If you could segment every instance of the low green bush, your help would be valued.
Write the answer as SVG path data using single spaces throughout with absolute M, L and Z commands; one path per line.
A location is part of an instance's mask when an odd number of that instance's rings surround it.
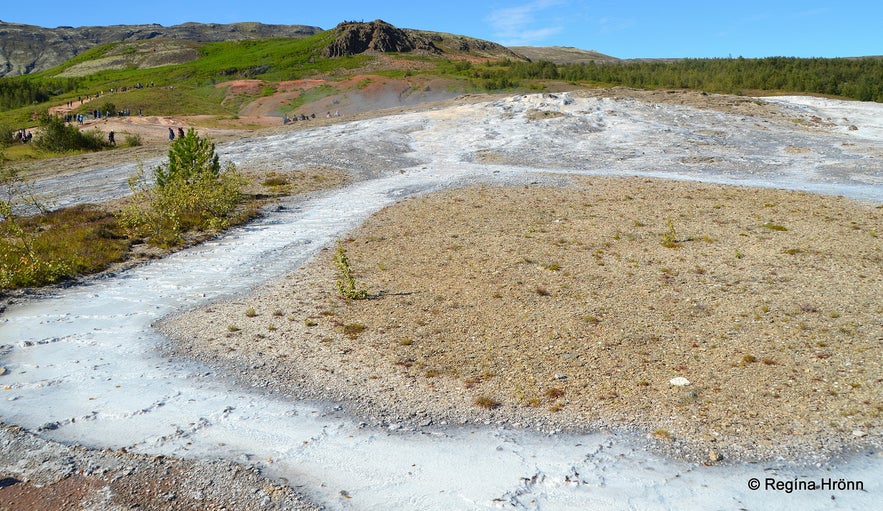
M 34 143 L 39 147 L 46 150 L 61 153 L 79 151 L 99 151 L 111 147 L 104 133 L 97 129 L 86 131 L 81 131 L 75 126 L 66 124 L 62 118 L 53 115 L 45 114 L 40 117 L 41 132 L 35 139 Z

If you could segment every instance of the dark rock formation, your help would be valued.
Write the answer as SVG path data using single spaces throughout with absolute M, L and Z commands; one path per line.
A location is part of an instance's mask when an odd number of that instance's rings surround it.
M 431 40 L 416 32 L 397 28 L 381 20 L 377 20 L 369 23 L 343 22 L 335 28 L 337 34 L 334 41 L 326 48 L 326 57 L 338 57 L 359 54 L 367 51 L 388 52 L 410 52 L 416 50 L 420 50 L 433 53 L 440 53 L 439 49 L 434 46 Z
M 334 41 L 325 48 L 325 57 L 337 57 L 360 54 L 366 52 L 396 52 L 400 53 L 419 52 L 430 54 L 460 54 L 472 57 L 484 57 L 494 59 L 508 58 L 514 60 L 527 60 L 526 58 L 497 43 L 457 35 L 410 29 L 400 29 L 381 20 L 370 22 L 342 22 L 334 29 L 335 35 Z

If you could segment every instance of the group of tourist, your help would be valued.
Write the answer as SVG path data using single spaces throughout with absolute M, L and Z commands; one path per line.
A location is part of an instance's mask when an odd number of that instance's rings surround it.
M 31 132 L 23 128 L 16 131 L 13 136 L 16 142 L 20 143 L 25 144 L 31 141 L 33 136 Z
M 316 118 L 316 114 L 312 112 L 312 114 L 308 116 L 304 114 L 297 115 L 297 113 L 291 117 L 288 116 L 288 114 L 284 114 L 282 120 L 283 124 L 286 125 L 293 122 L 301 121 L 305 121 Z M 339 117 L 342 115 L 337 111 L 333 112 L 327 111 L 326 118 Z

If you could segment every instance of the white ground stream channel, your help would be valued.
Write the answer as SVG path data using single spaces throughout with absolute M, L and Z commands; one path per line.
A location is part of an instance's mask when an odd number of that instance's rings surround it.
M 341 124 L 236 143 L 220 148 L 223 157 L 239 163 L 262 162 L 282 172 L 318 164 L 347 168 L 365 179 L 351 186 L 302 202 L 294 202 L 217 240 L 108 278 L 60 291 L 54 296 L 14 305 L 0 315 L 0 363 L 10 371 L 0 379 L 0 420 L 36 431 L 51 440 L 193 458 L 223 458 L 260 466 L 270 476 L 286 479 L 313 500 L 332 509 L 792 509 L 871 509 L 882 500 L 883 460 L 878 453 L 862 453 L 847 461 L 799 467 L 783 461 L 705 467 L 676 462 L 647 453 L 636 439 L 612 434 L 554 435 L 484 426 L 430 427 L 415 431 L 364 427 L 331 404 L 295 402 L 232 386 L 211 368 L 162 358 L 158 349 L 165 341 L 150 326 L 156 319 L 223 297 L 238 294 L 304 264 L 316 251 L 400 197 L 482 180 L 513 184 L 548 179 L 549 173 L 640 175 L 793 188 L 883 202 L 883 105 L 790 98 L 775 100 L 798 114 L 831 118 L 829 127 L 812 129 L 708 111 L 628 100 L 557 97 L 521 96 L 495 102 Z M 81 176 L 76 188 L 61 180 L 37 184 L 68 203 L 123 195 L 128 169 L 105 169 L 93 184 Z M 862 481 L 865 491 L 751 491 L 749 479 L 792 481 Z M 530 121 L 523 114 L 530 109 L 560 112 L 563 116 Z M 482 164 L 492 152 L 498 165 Z M 75 197 L 58 190 L 78 190 Z

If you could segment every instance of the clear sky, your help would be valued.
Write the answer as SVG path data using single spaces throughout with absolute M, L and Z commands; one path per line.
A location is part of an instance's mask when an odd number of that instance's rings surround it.
M 345 20 L 368 21 L 380 18 L 398 27 L 454 33 L 493 41 L 506 45 L 567 46 L 593 50 L 620 58 L 793 56 L 800 57 L 837 57 L 883 55 L 883 0 L 779 0 L 691 1 L 595 0 L 494 0 L 387 1 L 345 0 L 320 1 L 282 0 L 102 0 L 87 3 L 55 0 L 43 0 L 36 2 L 5 2 L 1 20 L 49 27 L 157 23 L 167 26 L 186 22 L 221 23 L 252 21 L 275 24 L 304 24 L 328 29 Z

